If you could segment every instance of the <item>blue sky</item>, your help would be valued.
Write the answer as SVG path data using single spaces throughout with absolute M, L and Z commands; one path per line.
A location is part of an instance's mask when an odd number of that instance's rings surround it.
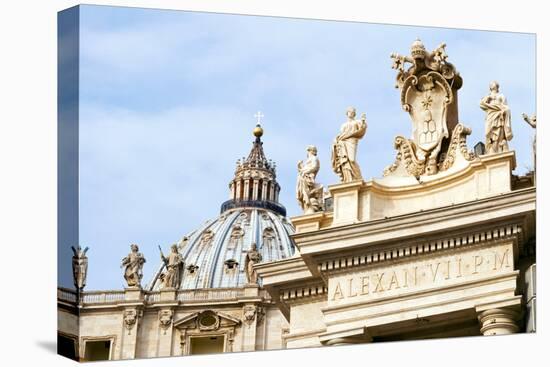
M 484 114 L 479 107 L 479 100 L 488 93 L 489 82 L 498 80 L 511 108 L 514 137 L 510 145 L 517 153 L 517 173 L 524 173 L 531 165 L 531 139 L 534 131 L 521 120 L 521 112 L 535 113 L 535 36 L 529 34 L 295 19 L 94 6 L 82 6 L 80 20 L 80 244 L 90 247 L 87 289 L 121 289 L 124 284 L 119 260 L 128 253 L 130 243 L 138 243 L 146 258 L 143 284 L 147 283 L 159 264 L 158 244 L 165 248 L 208 219 L 218 215 L 220 204 L 228 198 L 228 183 L 233 175 L 236 160 L 248 154 L 253 140 L 254 115 L 257 110 L 263 111 L 264 143 L 265 155 L 277 162 L 282 201 L 291 217 L 300 213 L 294 194 L 297 162 L 305 157 L 305 146 L 313 144 L 318 147 L 322 167 L 317 180 L 325 185 L 338 182 L 330 167 L 329 146 L 344 119 L 347 106 L 352 105 L 367 115 L 368 131 L 359 146 L 358 158 L 365 179 L 382 176 L 383 168 L 394 160 L 393 139 L 395 135 L 410 136 L 411 124 L 408 115 L 400 109 L 398 90 L 394 88 L 396 71 L 391 69 L 390 52 L 406 54 L 412 42 L 419 36 L 429 50 L 446 41 L 449 59 L 463 76 L 464 84 L 459 93 L 459 120 L 473 129 L 468 146 L 484 140 Z

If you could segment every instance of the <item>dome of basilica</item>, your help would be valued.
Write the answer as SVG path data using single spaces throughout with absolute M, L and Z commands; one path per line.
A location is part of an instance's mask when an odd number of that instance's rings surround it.
M 246 261 L 247 253 L 255 245 L 262 258 L 261 262 L 269 262 L 293 256 L 295 248 L 290 235 L 294 233 L 294 228 L 286 217 L 286 209 L 278 202 L 280 187 L 276 180 L 276 165 L 264 155 L 261 128 L 258 124 L 254 130 L 255 141 L 248 157 L 238 161 L 234 177 L 229 184 L 230 198 L 222 204 L 220 214 L 217 218 L 207 221 L 200 227 L 184 237 L 177 243 L 178 251 L 182 256 L 184 264 L 179 289 L 222 288 L 233 288 L 247 285 Z M 162 280 L 166 266 L 162 263 L 149 285 L 148 290 L 156 290 L 162 288 Z

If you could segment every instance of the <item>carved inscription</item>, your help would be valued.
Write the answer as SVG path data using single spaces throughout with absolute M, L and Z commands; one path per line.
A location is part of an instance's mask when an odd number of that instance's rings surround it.
M 375 269 L 336 277 L 329 279 L 329 302 L 348 301 L 352 302 L 358 298 L 376 298 L 381 296 L 397 294 L 407 291 L 416 289 L 420 290 L 435 287 L 444 286 L 476 278 L 513 270 L 513 254 L 511 245 L 502 245 L 491 248 L 411 263 L 385 267 L 379 267 Z

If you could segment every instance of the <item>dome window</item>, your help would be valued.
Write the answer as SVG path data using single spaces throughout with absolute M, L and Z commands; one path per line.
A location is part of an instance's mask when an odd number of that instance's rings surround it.
M 244 234 L 244 229 L 239 225 L 241 224 L 236 224 L 232 229 L 230 236 L 230 240 L 228 246 L 228 248 L 235 248 L 239 242 L 240 239 L 243 238 Z
M 189 264 L 191 265 L 187 266 L 187 271 L 188 269 L 189 274 L 193 274 L 198 270 L 199 266 L 194 264 Z
M 272 247 L 274 239 L 275 239 L 275 232 L 273 228 L 272 227 L 268 227 L 264 229 L 263 234 L 263 244 L 267 246 L 268 247 Z
M 225 264 L 226 271 L 232 270 L 237 268 L 239 264 L 235 259 L 227 259 L 229 260 L 225 260 L 224 264 Z

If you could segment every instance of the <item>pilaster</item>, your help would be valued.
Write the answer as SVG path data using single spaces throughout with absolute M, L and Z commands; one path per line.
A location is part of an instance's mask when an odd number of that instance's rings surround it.
M 259 308 L 256 304 L 250 303 L 243 306 L 243 314 L 242 321 L 243 319 L 242 336 L 242 347 L 241 351 L 256 351 L 256 335 L 258 318 Z
M 158 347 L 158 356 L 161 357 L 171 356 L 172 352 L 173 316 L 174 312 L 173 312 L 172 308 L 163 308 L 159 310 L 158 317 L 159 324 Z

